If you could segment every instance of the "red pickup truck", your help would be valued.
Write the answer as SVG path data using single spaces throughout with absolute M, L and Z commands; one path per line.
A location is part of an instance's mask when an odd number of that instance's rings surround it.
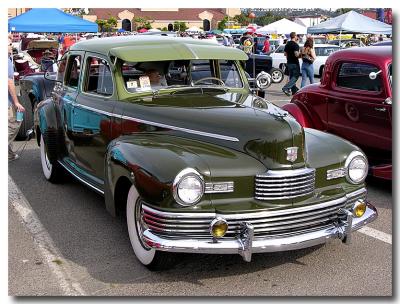
M 338 135 L 354 143 L 362 148 L 367 155 L 371 166 L 370 174 L 377 177 L 392 180 L 392 46 L 381 46 L 379 47 L 367 47 L 342 50 L 331 54 L 327 60 L 321 82 L 304 87 L 293 96 L 291 102 L 283 107 L 305 127 L 314 128 Z

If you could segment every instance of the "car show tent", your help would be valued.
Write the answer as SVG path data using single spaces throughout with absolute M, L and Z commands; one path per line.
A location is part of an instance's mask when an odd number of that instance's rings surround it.
M 91 32 L 98 32 L 98 26 L 97 24 L 69 14 L 65 13 L 61 10 L 53 8 L 34 8 L 22 14 L 8 20 L 8 32 L 49 33 L 68 33 Z
M 349 11 L 349 12 L 323 22 L 317 25 L 310 27 L 308 27 L 307 32 L 310 34 L 346 33 L 365 34 L 392 34 L 392 26 L 388 24 L 382 22 L 368 17 L 358 13 L 354 11 Z
M 296 23 L 285 18 L 284 18 L 277 21 L 260 28 L 259 27 L 256 31 L 257 34 L 267 35 L 265 34 L 288 34 L 292 32 L 296 32 L 296 34 L 306 34 L 307 32 L 307 28 Z

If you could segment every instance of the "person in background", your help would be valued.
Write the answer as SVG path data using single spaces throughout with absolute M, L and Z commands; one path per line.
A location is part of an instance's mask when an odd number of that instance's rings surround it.
M 285 44 L 284 53 L 287 59 L 287 67 L 289 75 L 289 80 L 287 84 L 281 89 L 287 96 L 291 96 L 290 91 L 294 94 L 299 90 L 296 85 L 297 80 L 300 76 L 300 71 L 299 58 L 300 54 L 299 50 L 299 46 L 297 42 L 298 38 L 295 32 L 291 32 L 290 35 L 291 40 Z
M 306 83 L 308 77 L 310 84 L 314 83 L 314 69 L 313 62 L 315 61 L 316 57 L 315 51 L 313 47 L 313 39 L 311 38 L 307 38 L 303 48 L 301 50 L 300 55 L 302 59 L 301 74 L 302 76 L 301 87 L 305 87 Z
M 25 111 L 24 107 L 20 104 L 18 99 L 14 82 L 14 70 L 12 61 L 10 57 L 12 54 L 12 41 L 10 38 L 8 41 L 8 160 L 11 161 L 15 160 L 19 158 L 18 154 L 15 153 L 12 148 L 12 143 L 18 133 L 21 123 L 22 122 L 16 120 L 15 110 L 21 112 Z
M 266 35 L 266 36 L 263 47 L 262 52 L 264 53 L 268 53 L 270 50 L 270 36 Z

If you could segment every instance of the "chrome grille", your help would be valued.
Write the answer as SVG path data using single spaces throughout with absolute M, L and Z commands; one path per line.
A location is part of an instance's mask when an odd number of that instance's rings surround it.
M 339 209 L 345 208 L 350 208 L 355 201 L 366 196 L 366 190 L 362 189 L 338 199 L 312 205 L 281 210 L 271 211 L 266 211 L 238 214 L 202 213 L 174 213 L 160 211 L 142 204 L 142 221 L 145 229 L 149 229 L 154 233 L 162 237 L 168 238 L 193 239 L 211 239 L 209 228 L 211 221 L 218 216 L 224 218 L 228 223 L 228 230 L 224 238 L 236 238 L 240 230 L 240 223 L 247 222 L 253 225 L 255 238 L 261 238 L 276 237 L 279 235 L 291 235 L 322 228 L 332 224 L 338 220 Z
M 271 170 L 264 174 L 257 175 L 255 179 L 255 199 L 260 200 L 275 200 L 290 199 L 310 195 L 314 192 L 315 186 L 315 169 L 309 168 L 304 169 L 288 170 L 280 170 L 275 171 Z

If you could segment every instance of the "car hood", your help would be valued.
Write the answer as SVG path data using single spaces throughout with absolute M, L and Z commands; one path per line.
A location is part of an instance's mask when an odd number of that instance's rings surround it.
M 239 151 L 243 152 L 254 157 L 270 169 L 291 169 L 305 166 L 304 132 L 301 126 L 283 110 L 268 102 L 258 97 L 246 94 L 213 92 L 207 93 L 203 91 L 201 95 L 197 92 L 181 94 L 151 96 L 130 102 L 125 105 L 123 116 L 128 122 L 123 124 L 124 134 L 147 128 L 146 131 L 164 131 L 177 136 L 213 143 Z M 287 160 L 289 147 L 298 147 L 297 158 L 292 161 Z

